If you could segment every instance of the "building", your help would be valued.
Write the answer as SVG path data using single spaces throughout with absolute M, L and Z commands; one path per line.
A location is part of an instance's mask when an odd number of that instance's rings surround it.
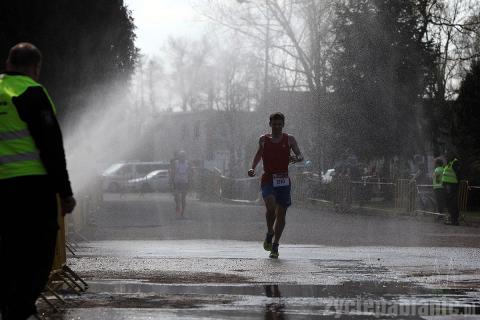
M 148 131 L 152 138 L 152 159 L 157 160 L 168 160 L 174 157 L 175 153 L 181 150 L 185 151 L 189 160 L 193 161 L 199 165 L 211 170 L 218 169 L 225 176 L 239 176 L 246 170 L 257 147 L 258 136 L 262 133 L 262 124 L 256 112 L 203 110 L 201 111 L 173 112 L 163 112 L 156 116 L 149 127 Z

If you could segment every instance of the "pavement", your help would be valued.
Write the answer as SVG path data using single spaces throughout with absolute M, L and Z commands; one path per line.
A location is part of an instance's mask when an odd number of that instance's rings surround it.
M 261 246 L 265 232 L 264 209 L 260 206 L 207 203 L 191 200 L 184 219 L 176 219 L 170 197 L 164 196 L 111 195 L 94 218 L 91 225 L 81 232 L 91 241 L 79 243 L 75 256 L 70 256 L 67 264 L 88 282 L 90 288 L 81 295 L 64 292 L 67 303 L 61 313 L 52 313 L 43 303 L 39 305 L 49 319 L 293 319 L 480 319 L 480 235 L 477 228 L 448 226 L 426 217 L 395 217 L 370 214 L 338 214 L 324 209 L 291 207 L 287 215 L 287 224 L 280 248 L 280 260 L 271 260 Z

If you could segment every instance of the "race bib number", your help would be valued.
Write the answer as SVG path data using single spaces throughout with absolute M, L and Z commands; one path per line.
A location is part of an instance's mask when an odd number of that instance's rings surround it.
M 288 175 L 289 174 L 284 173 L 282 174 L 273 174 L 273 187 L 277 187 L 288 186 L 290 185 L 290 181 Z

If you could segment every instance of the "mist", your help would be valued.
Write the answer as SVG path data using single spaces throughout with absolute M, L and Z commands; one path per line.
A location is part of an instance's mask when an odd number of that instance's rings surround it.
M 480 224 L 478 186 L 474 186 L 461 157 L 450 159 L 457 145 L 478 164 L 477 122 L 479 67 L 468 69 L 480 55 L 480 4 L 472 0 L 407 1 L 401 0 L 178 0 L 111 1 L 53 2 L 32 6 L 32 20 L 12 0 L 11 7 L 0 5 L 0 15 L 18 32 L 32 29 L 45 53 L 45 84 L 56 103 L 64 140 L 68 169 L 77 206 L 60 230 L 57 247 L 55 272 L 50 273 L 50 285 L 37 309 L 48 319 L 92 319 L 213 318 L 217 319 L 376 318 L 398 318 L 480 313 L 478 302 Z M 37 27 L 17 28 L 20 20 L 39 22 Z M 39 20 L 35 9 L 43 10 Z

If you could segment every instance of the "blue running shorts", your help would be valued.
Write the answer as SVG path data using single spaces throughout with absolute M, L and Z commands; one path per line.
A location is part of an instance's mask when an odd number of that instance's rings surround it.
M 284 208 L 288 208 L 291 204 L 291 185 L 278 187 L 273 187 L 272 183 L 266 183 L 261 186 L 262 196 L 264 198 L 269 197 L 267 196 L 273 195 L 275 196 L 276 202 L 279 205 Z

